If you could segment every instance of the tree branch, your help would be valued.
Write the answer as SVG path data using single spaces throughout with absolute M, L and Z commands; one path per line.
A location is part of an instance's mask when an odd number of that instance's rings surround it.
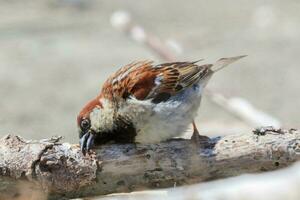
M 121 193 L 113 194 L 98 198 L 92 198 L 91 200 L 101 199 L 102 200 L 145 200 L 158 199 L 171 200 L 175 199 L 188 200 L 194 199 L 209 200 L 279 200 L 300 200 L 300 162 L 291 167 L 285 168 L 286 169 L 260 174 L 243 175 L 237 177 L 219 180 L 206 183 L 194 184 L 194 185 L 175 188 L 164 189 L 126 193 Z
M 162 188 L 195 183 L 210 180 L 239 175 L 245 173 L 268 171 L 286 166 L 300 159 L 300 133 L 293 129 L 288 131 L 279 129 L 265 128 L 250 134 L 231 135 L 214 138 L 197 145 L 188 140 L 180 139 L 175 139 L 164 143 L 143 145 L 139 144 L 130 144 L 120 145 L 112 144 L 99 147 L 93 154 L 83 156 L 79 149 L 78 145 L 72 145 L 65 143 L 60 144 L 57 138 L 40 141 L 26 141 L 19 137 L 9 135 L 0 139 L 0 173 L 1 177 L 0 186 L 1 192 L 8 191 L 7 188 L 16 188 L 9 190 L 12 194 L 19 191 L 18 183 L 29 182 L 35 187 L 39 187 L 52 197 L 66 197 L 70 198 L 106 194 L 118 192 L 129 192 L 143 189 Z

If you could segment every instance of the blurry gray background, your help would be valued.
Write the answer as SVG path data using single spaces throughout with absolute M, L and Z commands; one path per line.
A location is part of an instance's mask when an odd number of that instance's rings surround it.
M 120 9 L 129 11 L 137 22 L 143 25 L 147 31 L 155 34 L 165 40 L 175 40 L 183 47 L 183 53 L 177 58 L 184 61 L 204 58 L 210 63 L 221 57 L 247 54 L 249 56 L 218 73 L 209 84 L 210 88 L 229 96 L 239 96 L 247 99 L 256 107 L 281 120 L 285 127 L 299 127 L 300 89 L 299 79 L 300 45 L 300 1 L 264 1 L 258 0 L 248 1 L 242 0 L 238 1 L 196 0 L 184 1 L 164 0 L 139 1 L 119 0 L 102 1 L 58 0 L 31 1 L 1 0 L 0 6 L 0 136 L 10 133 L 19 134 L 27 138 L 37 139 L 49 137 L 53 135 L 62 135 L 70 142 L 78 142 L 76 115 L 86 102 L 97 95 L 102 84 L 108 75 L 120 67 L 134 60 L 151 59 L 160 62 L 159 58 L 145 47 L 130 40 L 112 27 L 109 21 L 112 12 Z M 250 130 L 251 128 L 205 98 L 196 121 L 202 133 L 216 135 Z

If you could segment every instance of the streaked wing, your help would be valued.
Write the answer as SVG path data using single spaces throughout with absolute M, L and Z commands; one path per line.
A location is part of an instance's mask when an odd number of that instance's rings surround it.
M 104 84 L 101 93 L 105 98 L 118 100 L 121 99 L 126 99 L 132 95 L 139 99 L 143 99 L 149 90 L 151 90 L 153 84 L 152 83 L 155 78 L 155 74 L 151 70 L 153 61 L 137 61 L 139 62 L 134 62 L 127 65 L 121 68 L 116 72 L 110 76 Z
M 195 83 L 199 81 L 207 75 L 211 70 L 210 71 L 211 64 L 203 65 L 197 65 L 196 62 L 175 62 L 171 63 L 166 63 L 158 65 L 156 67 L 160 72 L 156 80 L 157 87 L 156 90 L 151 93 L 153 94 L 149 94 L 149 97 L 152 97 L 159 93 L 168 93 L 172 95 L 191 86 Z
M 154 99 L 157 103 L 191 86 L 212 71 L 210 69 L 211 65 L 204 65 L 200 66 L 195 63 L 197 62 L 178 62 L 166 63 L 154 66 L 152 61 L 140 61 L 138 62 L 134 62 L 120 69 L 107 80 L 103 86 L 102 93 L 106 98 L 113 99 L 126 99 L 132 96 L 139 100 Z

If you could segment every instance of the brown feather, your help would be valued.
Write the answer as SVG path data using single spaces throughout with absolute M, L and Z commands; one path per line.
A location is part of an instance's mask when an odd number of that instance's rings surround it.
M 131 95 L 140 100 L 154 98 L 161 93 L 173 95 L 180 91 L 185 89 L 189 87 L 198 81 L 203 77 L 208 73 L 210 65 L 206 65 L 200 66 L 192 62 L 184 62 L 164 63 L 159 65 L 153 66 L 151 61 L 142 61 L 138 62 L 134 62 L 130 64 L 125 66 L 119 70 L 108 79 L 105 83 L 103 87 L 102 92 L 103 96 L 112 100 L 126 99 Z M 158 80 L 159 77 L 162 80 Z
M 177 93 L 190 87 L 197 82 L 202 82 L 206 84 L 208 80 L 215 71 L 217 71 L 231 63 L 244 57 L 245 56 L 236 56 L 238 57 L 223 58 L 219 60 L 214 64 L 207 64 L 201 65 L 195 64 L 199 61 L 191 62 L 173 62 L 154 65 L 152 61 L 139 61 L 133 62 L 121 68 L 117 72 L 110 76 L 103 86 L 102 91 L 99 97 L 104 97 L 110 100 L 117 102 L 120 100 L 125 100 L 132 96 L 140 100 L 159 98 L 175 95 Z
M 82 119 L 87 118 L 89 118 L 89 113 L 96 107 L 102 108 L 102 105 L 100 101 L 98 101 L 100 100 L 96 98 L 92 100 L 86 104 L 80 112 L 78 116 L 77 117 L 77 124 L 79 125 Z

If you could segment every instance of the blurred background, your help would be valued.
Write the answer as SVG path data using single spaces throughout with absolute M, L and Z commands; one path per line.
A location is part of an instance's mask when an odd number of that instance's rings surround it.
M 57 135 L 64 135 L 65 141 L 77 143 L 78 137 L 76 122 L 76 115 L 87 101 L 96 96 L 106 78 L 120 67 L 135 60 L 152 59 L 158 63 L 163 61 L 159 56 L 140 43 L 135 42 L 111 26 L 110 20 L 112 13 L 118 10 L 124 10 L 130 13 L 133 20 L 144 27 L 147 32 L 155 35 L 175 53 L 179 61 L 192 61 L 202 58 L 207 62 L 213 62 L 222 57 L 247 54 L 247 57 L 216 74 L 209 83 L 209 88 L 228 97 L 237 96 L 248 100 L 256 108 L 279 120 L 284 127 L 299 127 L 300 89 L 299 79 L 300 27 L 299 19 L 300 1 L 285 1 L 274 0 L 270 1 L 253 0 L 249 1 L 220 1 L 214 0 L 208 1 L 200 0 L 180 1 L 168 0 L 162 1 L 156 0 L 148 1 L 112 0 L 108 1 L 58 0 L 31 1 L 0 0 L 0 136 L 10 133 L 18 134 L 29 139 L 39 139 Z M 196 121 L 201 133 L 211 135 L 245 132 L 254 128 L 217 105 L 205 96 Z

